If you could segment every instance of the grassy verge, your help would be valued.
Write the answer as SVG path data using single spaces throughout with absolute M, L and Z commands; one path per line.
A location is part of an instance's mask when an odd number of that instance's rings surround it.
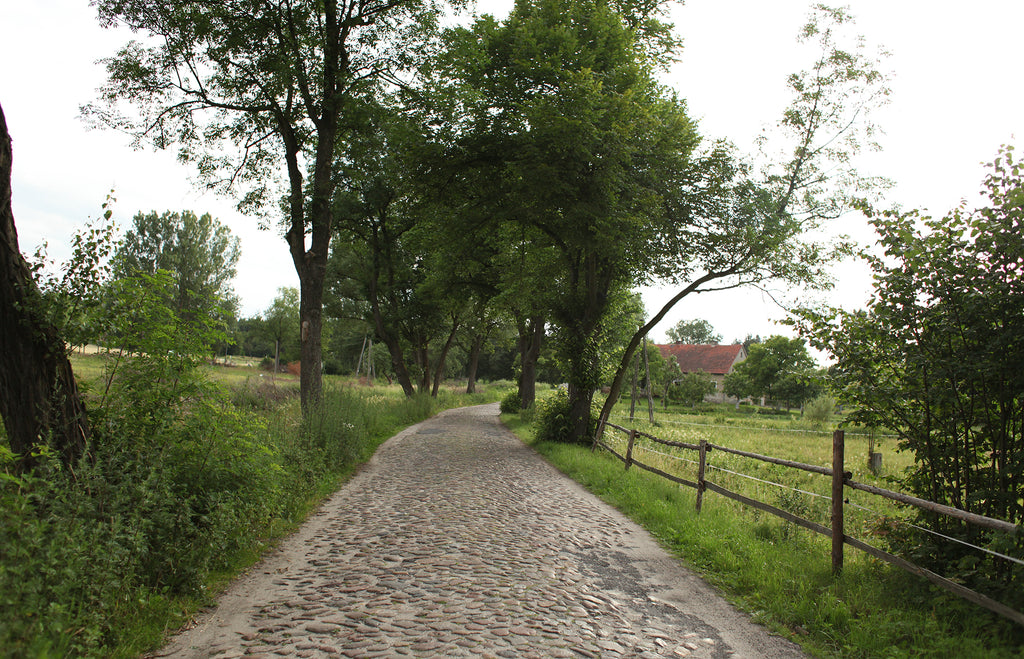
M 235 577 L 299 524 L 392 434 L 445 408 L 499 400 L 507 386 L 484 386 L 483 393 L 465 397 L 448 388 L 436 397 L 406 398 L 397 387 L 360 387 L 340 378 L 327 379 L 323 404 L 303 421 L 295 385 L 281 380 L 274 386 L 256 373 L 242 373 L 239 368 L 175 368 L 166 357 L 120 365 L 117 377 L 104 382 L 103 356 L 75 356 L 75 372 L 90 385 L 88 403 L 95 436 L 88 457 L 69 470 L 43 452 L 40 467 L 28 475 L 11 470 L 12 456 L 0 447 L 0 648 L 4 657 L 131 657 L 159 646 L 167 632 L 177 628 Z
M 801 644 L 812 655 L 824 657 L 957 657 L 997 658 L 1021 656 L 1020 631 L 968 603 L 933 589 L 925 582 L 849 548 L 843 574 L 837 579 L 831 576 L 829 540 L 709 492 L 699 515 L 695 512 L 695 492 L 637 469 L 624 471 L 623 464 L 604 452 L 593 453 L 586 447 L 534 441 L 532 428 L 516 415 L 502 415 L 504 423 L 563 472 L 643 526 L 667 548 L 722 591 L 729 600 L 752 615 L 753 619 Z

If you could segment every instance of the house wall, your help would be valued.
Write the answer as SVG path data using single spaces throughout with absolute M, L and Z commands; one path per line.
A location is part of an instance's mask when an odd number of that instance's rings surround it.
M 727 398 L 724 392 L 724 375 L 716 374 L 710 374 L 710 379 L 716 384 L 716 391 L 705 396 L 705 402 L 716 403 L 720 403 L 727 402 Z M 731 398 L 728 402 L 734 402 L 736 398 Z

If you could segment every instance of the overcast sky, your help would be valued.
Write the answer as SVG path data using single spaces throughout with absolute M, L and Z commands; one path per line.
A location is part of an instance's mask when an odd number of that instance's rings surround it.
M 127 137 L 110 131 L 88 131 L 78 117 L 80 106 L 94 100 L 105 73 L 95 61 L 114 52 L 131 35 L 100 29 L 86 0 L 7 0 L 0 10 L 0 99 L 14 143 L 14 210 L 22 251 L 29 254 L 45 240 L 53 257 L 65 257 L 69 235 L 88 219 L 98 216 L 107 192 L 115 190 L 114 216 L 124 228 L 138 211 L 190 210 L 212 213 L 243 240 L 235 289 L 242 299 L 242 314 L 251 315 L 268 307 L 279 287 L 298 285 L 283 238 L 273 232 L 257 231 L 255 219 L 238 215 L 231 200 L 200 193 L 193 185 L 193 171 L 175 161 L 173 154 L 130 150 Z M 1024 19 L 1024 3 L 1019 0 L 975 0 L 970 3 L 940 3 L 915 0 L 853 0 L 848 3 L 857 20 L 855 30 L 892 53 L 885 66 L 893 72 L 892 103 L 876 117 L 885 130 L 883 154 L 862 159 L 862 170 L 894 179 L 897 185 L 886 197 L 890 204 L 926 208 L 940 216 L 964 199 L 974 205 L 985 168 L 1000 146 L 1024 134 L 1024 87 L 1021 83 L 1020 37 Z M 673 14 L 684 43 L 683 61 L 669 76 L 707 137 L 726 137 L 746 151 L 764 126 L 773 124 L 787 103 L 785 75 L 807 65 L 795 47 L 795 36 L 811 4 L 794 0 L 690 0 Z M 681 319 L 705 318 L 728 340 L 786 332 L 773 322 L 785 314 L 757 291 L 708 294 L 682 302 L 652 337 L 661 341 L 665 329 Z M 829 299 L 851 307 L 862 306 L 869 288 L 865 271 L 847 266 L 839 270 L 841 281 Z M 861 217 L 849 214 L 837 227 L 865 241 L 871 237 Z M 511 0 L 491 0 L 480 9 L 502 16 L 512 4 Z M 647 290 L 644 298 L 650 311 L 667 295 Z

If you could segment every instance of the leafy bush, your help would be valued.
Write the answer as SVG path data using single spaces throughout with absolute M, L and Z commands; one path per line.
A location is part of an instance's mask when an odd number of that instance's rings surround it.
M 519 416 L 522 421 L 527 424 L 533 424 L 536 418 L 537 408 L 536 403 L 527 408 L 520 411 Z
M 40 466 L 30 474 L 13 476 L 14 455 L 0 444 L 0 620 L 0 645 L 10 657 L 136 655 L 158 641 L 166 621 L 143 635 L 130 623 L 144 618 L 166 616 L 173 598 L 201 596 L 210 574 L 232 568 L 241 556 L 252 556 L 275 531 L 300 521 L 316 496 L 334 488 L 338 479 L 397 429 L 432 415 L 435 403 L 428 395 L 409 399 L 356 388 L 328 389 L 320 406 L 302 422 L 295 397 L 276 402 L 269 412 L 245 402 L 238 408 L 230 402 L 238 397 L 203 379 L 198 368 L 177 371 L 177 380 L 151 381 L 151 387 L 128 395 L 121 387 L 144 387 L 141 372 L 156 373 L 156 366 L 133 360 L 119 364 L 105 404 L 92 406 L 97 436 L 88 458 L 66 471 L 52 453 L 40 448 Z
M 573 437 L 569 398 L 567 392 L 563 389 L 559 389 L 552 395 L 537 399 L 534 422 L 536 429 L 536 437 L 538 441 L 547 441 L 569 443 L 574 443 Z M 587 438 L 592 438 L 596 432 L 598 410 L 592 405 L 587 431 Z
M 901 484 L 921 498 L 1020 525 L 1024 522 L 1021 494 L 1024 485 L 1024 315 L 1024 291 L 1020 271 L 1020 256 L 1024 251 L 1024 170 L 1009 147 L 1002 147 L 983 184 L 989 202 L 972 211 L 959 206 L 942 218 L 931 218 L 918 211 L 866 211 L 878 235 L 879 250 L 863 254 L 873 273 L 873 294 L 866 311 L 851 312 L 837 308 L 800 311 L 799 329 L 837 359 L 831 370 L 837 388 L 853 409 L 848 419 L 867 427 L 889 428 L 898 435 L 898 446 L 917 458 Z M 1024 569 L 1000 557 L 1024 558 L 1024 533 L 1008 539 L 948 517 L 919 511 L 919 524 L 935 533 L 915 539 L 913 559 L 923 566 L 1019 609 L 1024 605 Z M 981 558 L 969 545 L 990 546 L 997 552 Z M 964 541 L 953 546 L 942 535 Z
M 806 403 L 804 410 L 804 417 L 816 427 L 822 427 L 830 421 L 837 402 L 831 396 L 825 395 L 821 395 Z
M 500 412 L 504 414 L 518 414 L 521 410 L 521 398 L 517 387 L 516 388 L 503 397 L 500 403 Z
M 714 393 L 716 386 L 710 376 L 702 371 L 685 373 L 679 380 L 669 387 L 669 400 L 678 401 L 686 405 L 695 406 L 704 401 L 705 396 Z

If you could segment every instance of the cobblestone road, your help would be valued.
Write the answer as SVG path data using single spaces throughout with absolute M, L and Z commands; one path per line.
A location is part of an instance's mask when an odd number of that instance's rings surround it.
M 556 471 L 499 424 L 496 404 L 446 412 L 390 438 L 362 471 L 330 499 L 308 523 L 222 596 L 219 603 L 154 657 L 389 657 L 393 656 L 516 657 L 801 657 L 797 647 L 753 624 L 657 547 L 646 533 Z

